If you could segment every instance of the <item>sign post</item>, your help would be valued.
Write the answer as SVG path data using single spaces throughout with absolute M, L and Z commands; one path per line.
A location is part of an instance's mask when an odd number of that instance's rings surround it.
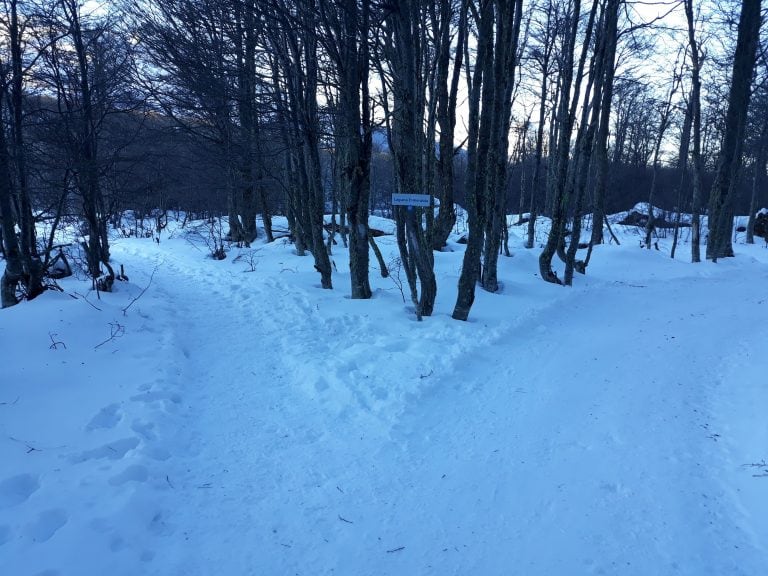
M 430 203 L 430 195 L 425 194 L 392 193 L 392 205 L 398 206 L 408 206 L 409 208 L 416 207 L 429 207 Z

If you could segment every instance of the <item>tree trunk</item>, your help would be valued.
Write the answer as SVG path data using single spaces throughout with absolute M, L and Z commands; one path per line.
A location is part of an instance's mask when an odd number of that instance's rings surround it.
M 436 82 L 437 112 L 437 122 L 440 130 L 439 151 L 437 162 L 438 183 L 437 194 L 440 204 L 434 224 L 432 239 L 432 249 L 439 250 L 444 247 L 456 220 L 456 213 L 454 203 L 454 142 L 459 81 L 461 76 L 463 49 L 468 25 L 467 20 L 468 0 L 462 0 L 461 4 L 452 74 L 448 86 L 448 74 L 450 59 L 450 32 L 452 25 L 451 17 L 453 13 L 451 0 L 440 0 L 440 40 Z
M 17 304 L 16 290 L 18 283 L 23 279 L 23 269 L 21 253 L 15 231 L 16 223 L 12 202 L 11 174 L 7 143 L 3 126 L 3 109 L 4 99 L 0 97 L 0 228 L 5 259 L 5 269 L 0 282 L 0 305 L 4 308 Z
M 107 266 L 109 280 L 101 285 L 105 288 L 110 288 L 114 277 L 108 262 L 108 245 L 102 235 L 102 225 L 99 207 L 102 202 L 102 192 L 100 187 L 96 132 L 91 85 L 91 77 L 89 73 L 89 58 L 81 27 L 79 3 L 74 0 L 65 0 L 63 5 L 68 17 L 73 45 L 78 64 L 79 88 L 82 110 L 80 121 L 78 164 L 78 185 L 83 197 L 83 213 L 88 226 L 89 239 L 85 245 L 89 274 L 95 282 L 101 275 L 101 264 Z
M 711 193 L 709 207 L 709 239 L 707 245 L 707 257 L 715 263 L 718 258 L 732 256 L 733 202 L 734 190 L 742 160 L 742 151 L 750 94 L 750 87 L 759 37 L 761 0 L 743 0 L 733 67 L 732 80 L 725 123 L 725 131 L 719 155 L 716 174 Z
M 425 142 L 423 127 L 425 100 L 423 89 L 425 77 L 422 39 L 419 32 L 421 24 L 421 0 L 402 0 L 387 17 L 392 43 L 388 51 L 392 73 L 398 79 L 393 84 L 392 139 L 398 189 L 405 193 L 417 193 L 422 190 L 425 146 L 434 146 Z M 420 280 L 421 288 L 416 311 L 418 318 L 432 315 L 437 290 L 432 249 L 428 242 L 422 226 L 423 209 L 409 207 L 396 211 L 396 219 L 403 232 L 398 237 L 400 251 L 404 266 L 415 273 L 408 276 L 411 292 L 416 292 L 416 279 Z M 431 147 L 429 153 L 434 154 Z
M 540 63 L 542 74 L 540 87 L 539 110 L 534 159 L 534 169 L 531 186 L 529 212 L 529 219 L 527 229 L 527 238 L 525 247 L 530 250 L 534 245 L 535 229 L 541 191 L 543 145 L 546 114 L 546 108 L 549 74 L 551 73 L 550 64 L 553 46 L 551 35 L 553 33 L 552 12 L 553 7 L 552 0 L 548 0 L 547 7 L 545 37 L 542 43 L 542 55 Z
M 343 29 L 337 34 L 338 42 L 336 67 L 340 77 L 339 91 L 340 105 L 339 131 L 341 168 L 339 175 L 343 182 L 344 195 L 347 200 L 346 211 L 349 224 L 349 246 L 351 295 L 352 299 L 369 299 L 372 295 L 369 278 L 369 235 L 370 169 L 372 149 L 372 129 L 370 121 L 368 33 L 370 16 L 369 0 L 363 0 L 359 8 L 357 0 L 345 0 L 343 4 Z
M 487 167 L 492 176 L 488 181 L 489 186 L 486 195 L 488 218 L 486 229 L 484 264 L 482 268 L 482 285 L 485 290 L 495 293 L 498 289 L 497 265 L 502 235 L 502 227 L 506 227 L 505 205 L 506 205 L 509 134 L 511 122 L 512 95 L 514 90 L 519 37 L 522 18 L 522 0 L 512 2 L 497 2 L 496 41 L 494 52 L 493 81 L 492 134 Z
M 12 72 L 11 77 L 11 94 L 13 149 L 17 185 L 18 209 L 17 217 L 20 230 L 20 246 L 24 278 L 26 299 L 33 299 L 44 291 L 43 280 L 43 266 L 37 248 L 37 238 L 34 219 L 29 194 L 28 178 L 26 161 L 27 157 L 24 141 L 23 112 L 23 79 L 22 44 L 17 7 L 19 0 L 10 0 L 11 17 L 9 34 L 10 38 Z
M 746 236 L 746 242 L 749 244 L 754 244 L 754 227 L 758 205 L 758 195 L 763 188 L 766 174 L 766 162 L 768 162 L 768 114 L 765 114 L 760 136 L 758 142 L 758 146 L 753 171 L 752 187 L 750 199 L 750 203 Z
M 556 120 L 558 135 L 557 147 L 553 157 L 555 164 L 555 174 L 550 183 L 552 188 L 553 210 L 551 227 L 547 242 L 539 258 L 539 269 L 541 277 L 545 281 L 559 284 L 563 284 L 552 269 L 552 260 L 556 252 L 561 249 L 563 243 L 569 198 L 567 193 L 571 139 L 576 105 L 580 89 L 580 84 L 587 52 L 591 37 L 591 32 L 599 0 L 594 0 L 587 27 L 587 38 L 582 51 L 575 86 L 573 80 L 573 66 L 576 40 L 579 26 L 581 4 L 580 0 L 575 0 L 570 17 L 570 27 L 565 38 L 562 59 L 564 69 L 561 75 L 561 85 L 558 112 Z M 573 85 L 573 103 L 569 106 L 569 97 Z
M 688 170 L 688 160 L 690 145 L 692 126 L 692 106 L 689 100 L 685 113 L 682 130 L 680 146 L 678 158 L 678 165 L 680 169 L 680 179 L 676 209 L 676 216 L 672 246 L 670 256 L 673 260 L 675 258 L 679 237 L 682 212 L 683 199 L 687 188 Z
M 491 135 L 491 116 L 488 112 L 480 116 L 481 102 L 483 110 L 490 111 L 493 95 L 492 82 L 493 60 L 492 49 L 494 13 L 492 0 L 483 0 L 480 4 L 477 43 L 477 53 L 475 67 L 470 86 L 466 186 L 466 204 L 469 228 L 467 238 L 467 243 L 458 285 L 458 294 L 452 317 L 458 320 L 467 320 L 475 295 L 475 286 L 480 276 L 480 270 L 486 214 L 485 192 L 488 175 L 485 166 Z

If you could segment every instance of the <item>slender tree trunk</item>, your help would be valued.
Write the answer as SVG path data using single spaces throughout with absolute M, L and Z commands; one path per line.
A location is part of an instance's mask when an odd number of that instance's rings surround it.
M 534 167 L 531 188 L 529 211 L 529 219 L 527 229 L 527 238 L 525 247 L 530 250 L 534 245 L 536 220 L 540 202 L 543 147 L 549 74 L 550 74 L 550 63 L 553 46 L 551 41 L 552 23 L 552 0 L 547 3 L 546 26 L 546 32 L 542 48 L 542 57 L 540 62 L 542 73 L 540 88 L 539 110 L 534 159 Z
M 26 298 L 32 299 L 44 291 L 43 280 L 43 266 L 37 248 L 37 237 L 29 192 L 27 168 L 27 155 L 24 141 L 23 118 L 23 83 L 22 42 L 18 14 L 18 0 L 10 0 L 11 17 L 10 21 L 11 75 L 11 94 L 13 149 L 17 186 L 18 208 L 18 216 L 20 231 L 20 243 Z
M 673 241 L 670 255 L 674 260 L 678 244 L 682 212 L 683 199 L 685 195 L 688 182 L 688 158 L 690 149 L 690 145 L 692 126 L 692 106 L 689 100 L 686 110 L 682 129 L 680 147 L 678 158 L 678 165 L 680 169 L 680 179 L 676 209 L 676 214 Z
M 74 0 L 65 0 L 63 5 L 67 13 L 70 26 L 70 32 L 78 65 L 79 87 L 79 96 L 82 100 L 82 115 L 80 119 L 80 126 L 78 160 L 78 184 L 83 196 L 83 212 L 88 226 L 89 238 L 85 245 L 89 272 L 95 283 L 101 275 L 101 263 L 109 270 L 106 280 L 101 283 L 100 290 L 109 291 L 115 276 L 109 265 L 109 247 L 102 235 L 102 225 L 99 207 L 102 202 L 98 163 L 97 142 L 89 66 L 89 58 L 81 27 L 79 4 Z
M 691 159 L 692 165 L 692 210 L 691 233 L 691 259 L 694 264 L 700 262 L 701 216 L 702 193 L 702 179 L 703 169 L 701 155 L 701 93 L 700 70 L 700 55 L 697 41 L 695 35 L 695 27 L 693 11 L 693 0 L 684 0 L 684 6 L 686 15 L 691 59 L 691 108 L 693 133 Z
M 475 295 L 475 286 L 480 276 L 480 270 L 486 214 L 485 189 L 488 176 L 485 165 L 490 143 L 491 117 L 489 113 L 480 114 L 482 99 L 482 109 L 486 111 L 490 110 L 493 97 L 492 80 L 493 62 L 492 58 L 493 24 L 494 17 L 493 0 L 481 0 L 479 10 L 476 63 L 470 84 L 466 186 L 466 204 L 469 228 L 466 247 L 458 287 L 458 294 L 452 317 L 458 320 L 467 320 Z
M 421 0 L 402 0 L 388 16 L 387 20 L 390 27 L 392 44 L 388 51 L 393 75 L 397 78 L 392 87 L 393 99 L 392 130 L 397 181 L 399 190 L 403 192 L 417 192 L 422 190 L 425 146 L 430 146 L 429 153 L 433 154 L 433 145 L 425 142 L 423 127 L 425 102 L 422 90 L 426 76 L 423 69 L 423 45 L 419 30 L 421 23 Z M 400 251 L 404 266 L 415 273 L 408 276 L 411 292 L 416 291 L 416 279 L 420 280 L 421 290 L 416 307 L 418 318 L 432 315 L 437 291 L 432 248 L 428 241 L 421 222 L 423 213 L 422 209 L 410 207 L 396 211 L 397 224 L 405 229 L 398 237 Z
M 568 185 L 570 144 L 575 111 L 580 85 L 580 79 L 589 43 L 585 42 L 573 93 L 574 103 L 569 107 L 569 97 L 573 83 L 573 67 L 575 47 L 579 24 L 581 4 L 580 0 L 575 0 L 569 19 L 570 27 L 566 35 L 561 61 L 564 68 L 561 74 L 561 85 L 558 112 L 556 120 L 558 127 L 558 140 L 554 160 L 556 165 L 554 178 L 551 180 L 553 204 L 553 211 L 551 227 L 547 242 L 539 258 L 539 267 L 541 278 L 546 281 L 559 284 L 563 284 L 552 269 L 552 259 L 562 244 L 567 216 L 568 198 L 566 189 Z M 588 26 L 588 41 L 590 36 L 598 1 L 594 0 Z
M 482 270 L 482 284 L 484 289 L 495 293 L 498 289 L 497 266 L 501 240 L 506 223 L 505 209 L 506 205 L 509 135 L 511 123 L 511 109 L 516 75 L 518 47 L 522 17 L 522 0 L 516 0 L 512 2 L 497 2 L 496 43 L 494 54 L 493 84 L 495 92 L 492 111 L 493 116 L 492 125 L 493 133 L 488 159 L 488 169 L 492 174 L 491 184 L 486 195 L 489 217 L 486 227 L 484 262 Z
M 746 235 L 746 242 L 749 244 L 754 244 L 754 229 L 758 200 L 758 196 L 764 185 L 766 173 L 766 162 L 768 162 L 768 114 L 763 118 L 763 123 L 758 143 L 758 148 L 753 169 L 752 188 L 751 192 L 749 212 Z
M 603 87 L 599 125 L 597 133 L 594 152 L 596 168 L 596 180 L 593 204 L 592 231 L 590 243 L 590 248 L 596 244 L 603 244 L 603 223 L 606 217 L 605 212 L 605 200 L 608 188 L 609 171 L 608 152 L 608 140 L 616 65 L 615 60 L 618 29 L 618 12 L 623 0 L 610 0 L 606 5 L 605 75 Z
M 717 258 L 733 256 L 732 238 L 734 190 L 742 160 L 742 151 L 750 94 L 750 87 L 759 37 L 761 0 L 743 0 L 733 67 L 732 81 L 725 123 L 725 131 L 718 159 L 717 170 L 710 197 L 709 210 L 709 240 L 707 244 L 707 257 L 716 262 Z
M 5 269 L 0 282 L 0 305 L 4 308 L 17 304 L 16 290 L 17 286 L 23 279 L 23 269 L 21 252 L 15 231 L 16 225 L 12 200 L 11 182 L 12 182 L 7 142 L 5 135 L 3 113 L 4 98 L 0 98 L 0 228 L 5 259 Z
M 342 164 L 340 175 L 347 200 L 347 213 L 349 224 L 349 246 L 351 293 L 352 299 L 369 299 L 372 294 L 369 279 L 369 229 L 368 222 L 370 195 L 370 169 L 372 149 L 372 128 L 370 124 L 369 65 L 368 35 L 370 16 L 369 2 L 365 0 L 358 6 L 357 0 L 346 0 L 343 4 L 343 32 L 338 49 L 339 59 L 336 64 L 340 74 L 339 96 L 340 100 L 340 145 Z
M 463 48 L 467 31 L 468 0 L 461 0 L 457 42 L 454 54 L 453 70 L 448 87 L 448 75 L 450 59 L 450 31 L 452 26 L 451 17 L 451 0 L 440 0 L 440 56 L 438 62 L 436 83 L 437 109 L 437 122 L 440 129 L 439 148 L 439 156 L 437 160 L 438 184 L 438 197 L 440 204 L 434 225 L 432 249 L 439 250 L 444 247 L 456 220 L 456 213 L 454 203 L 454 142 L 459 82 L 462 68 Z

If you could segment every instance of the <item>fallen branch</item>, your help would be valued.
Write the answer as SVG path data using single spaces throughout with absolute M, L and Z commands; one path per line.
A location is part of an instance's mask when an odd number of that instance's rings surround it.
M 343 516 L 338 515 L 338 519 L 346 523 L 353 524 L 355 523 L 351 521 L 342 517 Z
M 58 350 L 58 346 L 61 345 L 66 350 L 66 346 L 64 342 L 55 340 L 56 333 L 50 333 L 49 331 L 49 337 L 51 341 L 51 346 L 50 344 L 49 349 Z
M 151 273 L 149 281 L 147 285 L 141 291 L 126 307 L 122 309 L 123 314 L 125 317 L 127 311 L 135 302 L 139 300 L 148 289 L 151 286 L 154 276 L 160 265 L 161 264 L 157 264 Z
M 388 550 L 387 549 L 386 553 L 393 553 L 401 551 L 405 549 L 405 545 L 394 549 Z
M 94 351 L 103 345 L 123 336 L 125 333 L 125 327 L 121 325 L 117 322 L 109 322 L 110 330 L 110 337 L 95 346 Z
M 102 311 L 102 309 L 98 307 L 88 300 L 87 295 L 83 295 L 75 291 L 74 294 L 78 297 L 82 298 L 83 299 L 91 306 L 98 311 Z

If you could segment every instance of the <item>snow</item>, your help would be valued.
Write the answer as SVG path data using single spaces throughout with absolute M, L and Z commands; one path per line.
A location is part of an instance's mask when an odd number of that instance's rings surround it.
M 435 315 L 419 323 L 393 280 L 380 278 L 372 257 L 373 300 L 350 300 L 346 250 L 334 246 L 334 291 L 321 290 L 311 257 L 299 258 L 285 239 L 230 251 L 225 261 L 207 259 L 205 243 L 171 223 L 158 244 L 151 239 L 114 238 L 113 257 L 131 278 L 98 299 L 82 278 L 60 281 L 64 289 L 0 312 L 0 574 L 17 576 L 338 574 L 345 575 L 546 574 L 551 575 L 614 574 L 762 575 L 768 565 L 768 441 L 766 372 L 768 248 L 736 244 L 737 257 L 716 263 L 688 264 L 688 245 L 681 245 L 676 261 L 668 257 L 671 238 L 659 240 L 660 250 L 640 250 L 631 231 L 619 228 L 623 245 L 597 246 L 587 273 L 570 289 L 543 283 L 537 276 L 538 251 L 522 248 L 526 225 L 511 228 L 514 258 L 500 258 L 501 293 L 478 292 L 468 323 L 450 319 L 464 247 L 453 242 L 435 257 L 439 291 Z M 398 254 L 393 235 L 376 239 L 389 263 Z M 371 226 L 392 232 L 392 222 L 377 218 Z

